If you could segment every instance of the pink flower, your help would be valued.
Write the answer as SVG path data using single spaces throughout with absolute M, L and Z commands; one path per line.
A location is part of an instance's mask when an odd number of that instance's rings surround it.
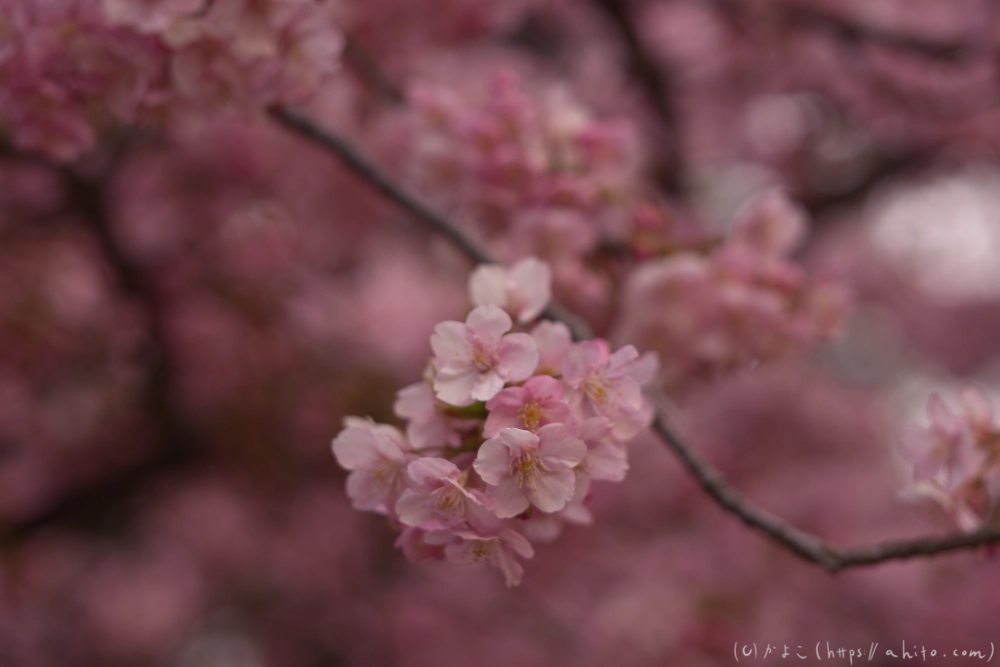
M 976 387 L 968 386 L 959 394 L 964 414 L 954 414 L 937 394 L 932 395 L 928 403 L 929 426 L 906 436 L 901 444 L 902 453 L 913 465 L 914 483 L 910 490 L 912 495 L 931 499 L 945 509 L 962 529 L 973 530 L 992 518 L 997 506 L 1000 489 L 995 456 L 997 437 L 993 424 L 993 408 L 988 398 Z
M 496 526 L 497 520 L 483 505 L 481 492 L 471 492 L 464 487 L 460 480 L 462 473 L 455 464 L 444 459 L 427 457 L 409 463 L 407 470 L 411 487 L 404 491 L 396 505 L 396 511 L 400 521 L 407 526 L 418 526 L 430 530 L 436 530 L 460 527 L 467 523 L 476 528 L 486 529 Z
M 488 438 L 495 437 L 502 429 L 513 428 L 536 432 L 543 426 L 552 423 L 564 423 L 571 420 L 570 409 L 563 399 L 564 393 L 562 383 L 546 374 L 529 378 L 522 387 L 509 387 L 501 391 L 485 405 L 489 413 L 483 429 L 483 437 Z
M 539 354 L 539 361 L 535 373 L 556 376 L 561 375 L 564 361 L 572 346 L 572 336 L 567 326 L 563 323 L 544 320 L 534 327 L 530 333 L 536 343 Z
M 389 514 L 402 492 L 405 481 L 405 469 L 410 459 L 408 443 L 396 428 L 353 417 L 347 417 L 344 421 L 345 429 L 333 440 L 332 449 L 339 465 L 345 469 L 352 471 L 347 480 L 347 493 L 356 509 L 376 512 L 382 514 Z
M 424 380 L 399 390 L 393 410 L 397 416 L 408 420 L 406 431 L 407 437 L 414 449 L 445 446 L 458 447 L 461 442 L 460 430 L 479 424 L 478 420 L 463 420 L 448 416 L 440 409 L 430 385 Z
M 473 272 L 469 280 L 469 289 L 472 302 L 477 306 L 491 305 L 500 307 L 517 319 L 518 323 L 525 324 L 537 318 L 547 305 L 551 297 L 551 271 L 546 263 L 534 257 L 529 257 L 509 268 L 498 265 L 482 265 Z
M 519 585 L 523 575 L 523 568 L 515 558 L 515 554 L 528 559 L 533 558 L 534 550 L 527 538 L 507 527 L 494 536 L 485 537 L 474 533 L 457 533 L 462 540 L 445 546 L 446 560 L 452 563 L 469 567 L 488 565 L 498 568 L 504 575 L 507 586 Z
M 608 439 L 612 429 L 612 423 L 603 417 L 595 417 L 586 420 L 579 425 L 579 435 L 587 446 L 587 454 L 575 469 L 577 478 L 574 503 L 582 503 L 586 496 L 593 480 L 619 482 L 623 480 L 628 470 L 627 454 L 624 446 Z
M 656 356 L 648 353 L 640 357 L 634 346 L 628 345 L 610 355 L 607 341 L 598 340 L 580 342 L 572 348 L 563 366 L 563 379 L 572 388 L 569 403 L 577 418 L 584 419 L 597 416 L 606 417 L 614 424 L 614 437 L 621 439 L 630 439 L 647 427 L 652 419 L 652 408 L 642 395 L 641 385 L 651 380 L 657 372 Z
M 475 308 L 464 323 L 449 321 L 438 324 L 431 338 L 431 345 L 435 354 L 434 363 L 438 370 L 434 382 L 434 389 L 439 399 L 452 405 L 463 406 L 493 398 L 503 387 L 505 382 L 517 382 L 528 378 L 537 366 L 538 354 L 536 344 L 530 335 L 518 333 L 504 335 L 513 326 L 510 317 L 497 306 L 488 305 Z
M 784 256 L 794 250 L 803 240 L 807 232 L 806 214 L 802 209 L 789 200 L 783 191 L 775 189 L 764 192 L 751 201 L 737 216 L 734 226 L 734 238 L 747 243 L 763 253 Z
M 532 505 L 545 512 L 553 512 L 563 509 L 573 496 L 575 487 L 573 468 L 583 459 L 587 452 L 586 446 L 577 436 L 576 429 L 564 424 L 550 424 L 541 428 L 536 434 L 520 429 L 502 429 L 498 436 L 483 443 L 474 464 L 475 470 L 489 486 L 486 495 L 498 517 L 507 518 L 518 515 Z

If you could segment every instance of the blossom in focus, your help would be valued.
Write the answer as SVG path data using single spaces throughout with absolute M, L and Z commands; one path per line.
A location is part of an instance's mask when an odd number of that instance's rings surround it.
M 424 457 L 410 463 L 407 470 L 411 486 L 403 492 L 396 505 L 396 511 L 401 522 L 408 526 L 420 526 L 429 530 L 459 527 L 469 520 L 477 525 L 489 525 L 489 515 L 483 506 L 481 498 L 466 489 L 461 482 L 461 472 L 455 464 L 445 459 Z
M 465 323 L 450 321 L 438 324 L 431 338 L 431 345 L 435 355 L 434 364 L 437 371 L 434 381 L 434 389 L 439 399 L 452 405 L 463 406 L 493 398 L 507 382 L 517 382 L 528 378 L 537 366 L 538 352 L 534 339 L 528 334 L 516 333 L 506 334 L 513 326 L 510 318 L 500 307 L 488 305 L 475 308 L 468 316 Z
M 537 432 L 541 427 L 551 423 L 567 423 L 571 421 L 570 409 L 563 399 L 565 390 L 558 380 L 546 375 L 530 377 L 521 387 L 509 387 L 502 390 L 486 404 L 489 414 L 483 429 L 483 437 L 488 438 L 495 437 L 503 428 L 514 428 Z
M 572 468 L 582 460 L 587 452 L 586 446 L 577 436 L 576 430 L 564 424 L 551 424 L 540 428 L 537 434 L 520 429 L 502 429 L 497 437 L 484 442 L 474 464 L 475 470 L 489 486 L 487 497 L 498 517 L 504 518 L 516 516 L 532 505 L 545 512 L 554 512 L 563 509 L 574 495 L 575 477 Z

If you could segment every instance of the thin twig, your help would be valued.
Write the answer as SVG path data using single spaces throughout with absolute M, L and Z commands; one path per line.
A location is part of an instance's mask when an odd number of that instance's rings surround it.
M 667 193 L 676 195 L 681 192 L 683 185 L 683 174 L 680 121 L 676 103 L 676 82 L 667 68 L 660 66 L 644 45 L 626 6 L 626 0 L 594 0 L 595 4 L 608 15 L 625 45 L 629 67 L 641 86 L 655 114 L 662 143 L 655 152 L 660 162 L 657 169 L 657 180 Z
M 855 548 L 838 548 L 755 505 L 752 501 L 728 484 L 721 473 L 684 441 L 670 424 L 660 396 L 649 394 L 657 413 L 652 429 L 678 457 L 702 488 L 718 505 L 790 552 L 831 572 L 853 567 L 872 565 L 892 560 L 933 555 L 1000 542 L 1000 528 L 989 528 L 972 533 L 887 542 Z M 397 183 L 344 138 L 322 127 L 299 112 L 278 106 L 271 115 L 280 124 L 329 151 L 371 186 L 436 232 L 445 236 L 474 261 L 480 263 L 494 263 L 487 251 L 456 224 L 433 210 Z M 547 311 L 546 317 L 565 322 L 578 340 L 590 333 L 575 315 L 566 320 L 567 311 L 556 304 Z

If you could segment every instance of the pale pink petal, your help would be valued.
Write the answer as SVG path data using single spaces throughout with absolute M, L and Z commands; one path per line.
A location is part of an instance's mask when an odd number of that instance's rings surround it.
M 466 320 L 467 328 L 484 341 L 499 340 L 506 332 L 510 330 L 513 324 L 509 315 L 499 307 L 491 305 L 477 307 L 472 310 Z
M 531 330 L 531 335 L 536 342 L 539 355 L 539 360 L 536 372 L 552 375 L 560 375 L 567 355 L 572 345 L 572 336 L 567 326 L 560 322 L 553 322 L 546 320 L 541 322 Z
M 614 423 L 612 434 L 615 439 L 621 442 L 631 440 L 650 427 L 655 416 L 655 410 L 651 404 L 644 399 L 641 399 L 641 404 L 639 409 L 634 412 L 623 413 Z
M 499 485 L 488 487 L 486 495 L 490 506 L 498 518 L 508 518 L 516 516 L 528 509 L 530 503 L 526 492 L 531 493 L 528 489 L 521 490 L 514 478 L 506 477 Z
M 607 374 L 611 377 L 616 377 L 626 374 L 630 369 L 630 364 L 640 357 L 634 345 L 627 345 L 613 352 L 609 358 L 607 368 Z
M 498 372 L 509 382 L 517 382 L 526 379 L 532 375 L 538 363 L 538 351 L 534 340 L 529 334 L 515 333 L 504 336 L 501 340 L 498 349 L 499 361 L 497 367 Z
M 581 422 L 578 427 L 579 437 L 589 444 L 595 444 L 610 433 L 613 424 L 607 419 L 603 417 L 594 417 Z
M 628 470 L 627 455 L 623 447 L 607 443 L 603 443 L 589 450 L 586 461 L 587 473 L 591 479 L 618 482 L 623 480 Z
M 471 389 L 469 393 L 472 398 L 478 401 L 487 401 L 491 399 L 499 393 L 503 387 L 505 382 L 501 373 L 495 370 L 491 370 L 477 376 L 474 381 Z
M 961 433 L 962 425 L 959 419 L 953 415 L 945 403 L 938 394 L 934 394 L 929 398 L 928 405 L 928 413 L 931 419 L 932 426 L 942 435 L 946 437 L 957 437 Z
M 550 424 L 540 428 L 537 434 L 539 438 L 539 455 L 548 463 L 556 463 L 571 467 L 579 463 L 587 454 L 587 446 L 579 437 L 576 429 L 565 424 Z
M 589 375 L 597 371 L 606 365 L 609 355 L 607 345 L 604 341 L 591 340 L 578 343 L 571 347 L 564 362 L 562 371 L 564 379 L 572 386 L 579 384 Z
M 541 510 L 547 512 L 554 512 L 562 509 L 573 498 L 575 487 L 576 475 L 568 468 L 562 468 L 537 476 L 531 486 L 524 489 L 524 494 L 530 502 Z M 498 516 L 504 516 L 498 509 L 497 511 Z
M 506 288 L 507 269 L 499 265 L 481 265 L 472 272 L 469 279 L 469 287 L 470 299 L 475 306 L 491 305 L 501 307 L 505 305 L 507 297 Z
M 529 378 L 524 385 L 524 389 L 537 399 L 553 398 L 556 399 L 563 399 L 564 395 L 564 389 L 562 383 L 548 375 L 541 375 Z
M 515 558 L 503 549 L 498 549 L 496 556 L 496 566 L 500 569 L 504 576 L 506 585 L 510 587 L 518 585 L 521 583 L 524 571 L 523 566 L 517 562 Z
M 432 509 L 431 498 L 427 495 L 408 488 L 401 496 L 396 504 L 395 509 L 400 521 L 407 526 L 418 526 L 431 518 L 432 514 Z
M 647 352 L 640 356 L 634 363 L 629 371 L 629 375 L 641 385 L 645 385 L 658 376 L 660 368 L 658 357 L 655 352 Z
M 581 526 L 587 526 L 593 524 L 593 515 L 586 506 L 578 503 L 570 503 L 558 514 L 561 518 L 570 523 Z
M 524 558 L 529 559 L 533 558 L 535 554 L 532 546 L 528 540 L 522 535 L 511 529 L 505 529 L 500 535 L 501 540 L 505 546 L 518 555 Z
M 411 462 L 407 468 L 410 479 L 417 490 L 428 490 L 440 486 L 443 479 L 458 479 L 461 473 L 455 464 L 445 459 L 433 457 L 424 457 Z
M 483 443 L 480 447 L 474 463 L 474 469 L 487 484 L 494 485 L 498 484 L 510 474 L 510 448 L 498 438 L 493 438 Z
M 393 408 L 396 415 L 401 418 L 408 419 L 419 418 L 435 411 L 434 391 L 430 385 L 423 380 L 399 390 Z
M 346 484 L 347 495 L 352 501 L 352 506 L 359 510 L 375 511 L 383 508 L 392 488 L 392 478 L 378 477 L 373 473 L 375 469 L 365 468 L 354 471 L 348 476 Z
M 551 298 L 551 271 L 548 264 L 536 258 L 528 257 L 511 268 L 511 276 L 516 286 L 519 307 L 516 314 L 517 320 L 523 324 L 532 321 L 544 310 Z
M 434 388 L 438 399 L 446 403 L 457 406 L 466 406 L 476 402 L 471 394 L 480 377 L 479 373 L 474 369 L 461 369 L 453 370 L 445 369 L 438 373 L 434 381 Z
M 967 385 L 960 390 L 959 398 L 965 413 L 972 424 L 978 431 L 987 432 L 993 428 L 993 407 L 990 400 L 980 387 L 973 385 Z
M 431 346 L 436 358 L 445 363 L 471 356 L 471 348 L 467 336 L 467 330 L 465 325 L 459 322 L 447 321 L 436 325 L 430 340 Z
M 332 441 L 332 450 L 339 465 L 345 469 L 352 470 L 377 463 L 381 457 L 373 442 L 374 438 L 370 432 L 362 428 L 346 428 Z
M 539 437 L 535 434 L 523 429 L 504 429 L 500 431 L 499 440 L 505 444 L 508 448 L 511 456 L 517 456 L 527 450 L 534 450 L 538 448 L 539 441 Z

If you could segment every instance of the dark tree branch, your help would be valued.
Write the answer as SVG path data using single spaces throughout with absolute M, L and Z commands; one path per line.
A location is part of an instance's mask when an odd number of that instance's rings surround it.
M 900 52 L 947 64 L 962 65 L 985 55 L 991 55 L 991 50 L 971 39 L 955 41 L 937 41 L 893 31 L 879 26 L 852 19 L 832 11 L 790 0 L 767 6 L 764 15 L 776 19 L 789 30 L 810 30 L 824 33 L 847 44 L 856 45 L 865 42 L 875 44 Z M 745 27 L 752 18 L 753 7 L 743 0 L 708 0 L 734 26 Z
M 722 508 L 790 552 L 831 572 L 853 567 L 872 565 L 892 560 L 933 555 L 1000 542 L 1000 528 L 989 528 L 972 533 L 910 540 L 892 541 L 856 548 L 838 548 L 755 505 L 752 501 L 728 484 L 720 472 L 686 443 L 670 424 L 660 396 L 648 395 L 658 412 L 652 428 L 680 460 L 706 493 Z M 436 233 L 444 235 L 476 263 L 493 263 L 488 253 L 456 224 L 431 209 L 397 183 L 346 140 L 291 109 L 277 107 L 272 112 L 273 118 L 282 125 L 332 153 L 367 183 Z M 589 336 L 589 329 L 564 309 L 555 304 L 544 313 L 549 318 L 565 322 L 578 340 Z
M 172 395 L 173 373 L 166 327 L 166 306 L 160 293 L 143 267 L 131 259 L 117 237 L 106 199 L 106 187 L 114 171 L 111 167 L 98 178 L 88 177 L 69 167 L 56 167 L 62 178 L 68 198 L 67 214 L 76 214 L 95 239 L 103 257 L 122 291 L 142 310 L 146 323 L 147 343 L 143 355 L 149 368 L 143 398 L 145 410 L 155 430 L 155 441 L 152 451 L 139 459 L 52 498 L 45 507 L 28 517 L 0 526 L 0 536 L 20 540 L 42 527 L 96 508 L 104 508 L 138 490 L 152 478 L 187 463 L 191 457 L 192 434 L 175 408 Z
M 405 93 L 402 87 L 385 73 L 369 52 L 360 43 L 357 38 L 347 35 L 344 50 L 345 59 L 356 69 L 363 80 L 374 89 L 377 94 L 394 105 L 403 105 L 406 101 Z
M 661 144 L 655 154 L 658 158 L 657 179 L 664 191 L 675 195 L 681 192 L 683 185 L 683 174 L 680 120 L 676 102 L 676 82 L 667 68 L 659 66 L 656 60 L 644 45 L 631 17 L 626 0 L 594 0 L 595 4 L 608 15 L 625 45 L 629 68 L 641 86 L 656 118 Z

